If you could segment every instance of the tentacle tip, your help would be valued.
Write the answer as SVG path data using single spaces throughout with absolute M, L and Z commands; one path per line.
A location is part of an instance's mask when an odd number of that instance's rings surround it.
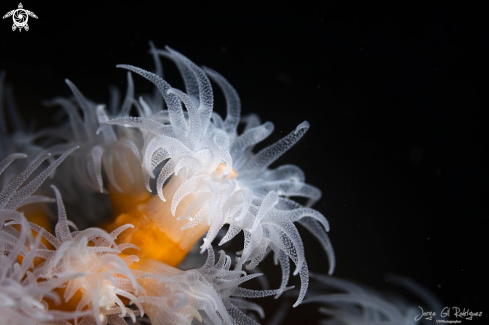
M 133 68 L 134 68 L 134 66 L 126 64 L 117 64 L 116 67 L 117 68 L 125 69 L 130 70 Z
M 161 201 L 166 202 L 166 200 L 162 192 L 163 191 L 158 191 L 158 197 L 159 197 Z
M 227 241 L 228 240 L 224 241 L 224 237 L 218 244 L 218 246 L 221 246 L 227 242 Z
M 203 241 L 204 239 L 204 243 L 200 246 L 201 251 L 200 249 L 200 254 L 204 253 L 210 246 L 210 243 L 209 245 L 204 237 Z
M 294 132 L 296 134 L 300 132 L 301 130 L 305 129 L 306 132 L 310 127 L 310 125 L 308 121 L 303 121 L 305 122 L 300 123 L 296 128 Z

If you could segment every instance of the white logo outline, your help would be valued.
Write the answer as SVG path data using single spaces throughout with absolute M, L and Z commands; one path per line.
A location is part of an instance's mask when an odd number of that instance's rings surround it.
M 34 18 L 38 19 L 38 16 L 36 15 L 31 11 L 23 9 L 23 7 L 22 3 L 19 3 L 18 8 L 10 11 L 6 14 L 3 17 L 3 19 L 7 18 L 11 16 L 12 16 L 14 24 L 12 26 L 12 31 L 16 31 L 17 27 L 20 33 L 23 27 L 27 32 L 29 29 L 29 27 L 27 23 L 28 21 L 28 17 L 30 16 Z

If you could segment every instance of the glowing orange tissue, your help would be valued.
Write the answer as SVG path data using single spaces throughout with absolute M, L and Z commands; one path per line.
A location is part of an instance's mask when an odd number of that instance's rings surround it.
M 111 188 L 109 193 L 114 211 L 114 220 L 104 229 L 109 232 L 125 224 L 131 223 L 135 228 L 120 234 L 117 240 L 117 244 L 126 243 L 131 243 L 139 247 L 142 251 L 127 250 L 127 253 L 136 255 L 142 258 L 158 260 L 172 266 L 178 266 L 198 240 L 208 231 L 209 225 L 202 223 L 184 230 L 181 229 L 189 220 L 177 220 L 185 211 L 187 207 L 194 199 L 196 195 L 190 194 L 184 197 L 178 205 L 174 217 L 171 212 L 171 204 L 175 193 L 184 180 L 178 175 L 173 175 L 169 182 L 163 188 L 166 201 L 162 201 L 159 196 L 153 196 L 140 184 L 123 184 L 121 192 Z M 227 165 L 221 163 L 216 169 L 213 176 L 222 178 Z M 238 173 L 232 168 L 225 179 L 235 179 Z M 190 217 L 194 217 L 200 209 L 191 212 Z

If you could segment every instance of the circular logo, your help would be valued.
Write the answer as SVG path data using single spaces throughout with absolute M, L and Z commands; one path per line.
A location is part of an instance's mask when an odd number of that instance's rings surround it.
M 13 15 L 13 20 L 17 27 L 24 27 L 28 20 L 28 16 L 24 9 L 17 9 L 15 13 Z

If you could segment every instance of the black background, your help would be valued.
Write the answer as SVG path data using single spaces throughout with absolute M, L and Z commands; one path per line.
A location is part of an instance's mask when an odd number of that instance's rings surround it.
M 63 79 L 71 79 L 86 96 L 98 102 L 107 102 L 109 84 L 115 84 L 125 90 L 125 71 L 114 67 L 122 62 L 148 69 L 153 69 L 152 59 L 147 53 L 149 39 L 159 47 L 169 45 L 200 65 L 209 66 L 226 77 L 240 94 L 244 114 L 255 112 L 264 120 L 275 122 L 276 129 L 268 144 L 288 133 L 305 119 L 312 125 L 305 138 L 276 164 L 293 163 L 304 169 L 308 182 L 323 190 L 323 198 L 315 207 L 327 217 L 331 225 L 330 235 L 337 255 L 336 276 L 353 279 L 379 289 L 398 290 L 384 281 L 384 273 L 391 272 L 407 275 L 433 291 L 446 305 L 486 312 L 488 229 L 487 196 L 487 79 L 487 38 L 482 7 L 452 6 L 441 1 L 420 6 L 409 2 L 391 6 L 337 1 L 305 2 L 294 5 L 209 5 L 166 1 L 161 7 L 140 0 L 129 5 L 112 1 L 90 4 L 23 1 L 24 8 L 33 11 L 40 19 L 29 18 L 29 32 L 11 32 L 12 18 L 0 20 L 0 68 L 7 72 L 6 81 L 14 85 L 17 101 L 25 118 L 45 126 L 56 110 L 41 106 L 42 99 L 71 95 Z M 304 236 L 310 270 L 321 273 L 327 270 L 325 259 L 316 242 Z M 315 323 L 316 307 L 301 306 L 290 313 L 287 323 Z M 172 63 L 163 61 L 166 77 L 173 86 L 181 88 L 182 84 Z M 136 92 L 148 92 L 152 84 L 135 76 Z M 17 1 L 1 1 L 1 15 L 17 7 Z M 223 100 L 216 89 L 216 111 L 224 115 Z M 273 301 L 267 301 L 268 317 L 273 311 Z M 480 321 L 485 322 L 489 316 L 484 314 Z M 461 322 L 475 325 L 476 320 Z

